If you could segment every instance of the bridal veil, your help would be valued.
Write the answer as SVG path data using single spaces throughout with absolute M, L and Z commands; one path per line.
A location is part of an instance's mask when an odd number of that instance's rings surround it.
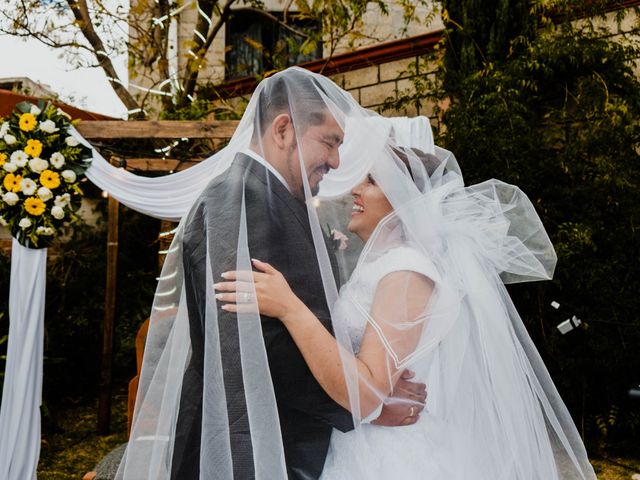
M 580 437 L 505 288 L 504 283 L 550 279 L 557 259 L 540 219 L 525 194 L 516 187 L 494 180 L 465 188 L 454 154 L 432 145 L 431 131 L 409 120 L 391 121 L 361 107 L 348 93 L 323 76 L 293 67 L 260 82 L 230 143 L 208 160 L 210 183 L 205 192 L 225 182 L 236 181 L 228 196 L 207 207 L 212 212 L 198 216 L 197 206 L 180 222 L 160 276 L 152 310 L 130 439 L 117 479 L 169 479 L 175 463 L 176 434 L 189 370 L 196 363 L 202 382 L 189 395 L 198 397 L 198 470 L 200 479 L 286 479 L 287 473 L 277 394 L 280 383 L 268 361 L 261 319 L 256 309 L 231 316 L 222 313 L 212 287 L 224 270 L 250 270 L 254 250 L 273 242 L 294 240 L 252 233 L 255 212 L 247 208 L 255 199 L 247 184 L 253 179 L 231 175 L 240 158 L 248 157 L 266 183 L 263 215 L 268 216 L 269 232 L 287 231 L 281 223 L 299 221 L 304 224 L 312 269 L 320 287 L 308 301 L 330 313 L 333 333 L 343 350 L 342 363 L 350 394 L 350 422 L 357 432 L 363 417 L 359 397 L 363 382 L 352 360 L 356 353 L 343 317 L 360 315 L 375 330 L 387 350 L 389 377 L 405 366 L 418 372 L 428 389 L 427 410 L 466 435 L 454 454 L 468 469 L 464 478 L 509 479 L 595 479 Z M 431 261 L 437 272 L 436 288 L 424 312 L 398 311 L 394 318 L 376 318 L 359 305 L 339 300 L 339 286 L 348 281 L 351 273 L 401 245 L 409 245 Z M 352 237 L 345 249 L 341 239 L 352 208 L 351 189 L 370 173 L 395 209 L 364 246 Z M 274 145 L 263 140 L 276 115 L 288 115 L 281 137 L 292 147 L 283 161 L 290 169 L 279 177 L 268 164 Z M 250 441 L 243 443 L 244 457 L 236 455 L 235 419 L 240 410 Z M 284 186 L 297 201 L 285 217 L 272 208 Z M 203 256 L 198 276 L 184 265 L 197 252 Z M 396 348 L 407 331 L 415 332 L 411 351 Z M 407 284 L 387 285 L 393 295 L 406 296 Z M 330 120 L 333 136 L 312 135 Z M 193 238 L 193 222 L 202 222 L 202 239 Z M 239 475 L 238 461 L 251 463 L 244 478 Z M 393 402 L 386 391 L 377 391 L 380 403 Z M 197 305 L 200 325 L 193 325 L 193 305 Z M 233 321 L 233 336 L 225 333 Z M 337 165 L 333 150 L 340 151 Z

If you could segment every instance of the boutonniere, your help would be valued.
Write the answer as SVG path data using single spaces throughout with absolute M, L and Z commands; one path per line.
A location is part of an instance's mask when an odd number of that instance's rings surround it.
M 327 225 L 327 231 L 329 232 L 327 236 L 332 246 L 334 251 L 345 250 L 348 244 L 348 237 L 342 232 Z

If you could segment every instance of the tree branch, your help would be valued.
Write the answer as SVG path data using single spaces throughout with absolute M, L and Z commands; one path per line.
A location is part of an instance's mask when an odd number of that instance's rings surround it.
M 256 8 L 248 7 L 244 7 L 242 8 L 234 9 L 234 13 L 243 11 L 255 13 L 263 16 L 277 23 L 281 26 L 298 36 L 305 38 L 309 38 L 309 35 L 288 25 L 285 21 L 281 20 L 277 17 L 267 11 Z
M 114 91 L 123 102 L 129 111 L 139 109 L 139 104 L 121 82 L 114 67 L 105 50 L 105 47 L 101 39 L 95 30 L 88 11 L 86 0 L 66 0 L 75 18 L 82 33 L 93 49 L 93 52 L 103 70 L 106 74 Z
M 180 100 L 180 106 L 184 107 L 188 105 L 189 98 L 194 93 L 200 68 L 207 52 L 216 36 L 229 17 L 231 12 L 231 6 L 238 0 L 227 0 L 219 15 L 215 24 L 211 29 L 209 22 L 199 15 L 196 30 L 199 35 L 194 32 L 193 42 L 198 48 L 197 52 L 192 52 L 196 58 L 189 58 L 185 66 L 185 81 L 183 94 Z M 219 8 L 218 1 L 212 2 L 200 2 L 200 7 L 203 11 L 212 21 L 214 7 Z M 205 38 L 204 43 L 201 38 Z

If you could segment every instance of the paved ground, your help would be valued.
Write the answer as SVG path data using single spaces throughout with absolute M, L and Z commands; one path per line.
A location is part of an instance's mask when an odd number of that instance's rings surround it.
M 98 463 L 94 469 L 97 474 L 93 480 L 110 480 L 114 479 L 125 449 L 127 444 L 123 443 L 108 454 Z

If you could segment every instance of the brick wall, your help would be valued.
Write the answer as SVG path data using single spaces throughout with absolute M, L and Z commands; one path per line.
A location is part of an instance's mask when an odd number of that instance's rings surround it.
M 382 63 L 342 73 L 335 74 L 330 76 L 337 84 L 349 92 L 363 107 L 375 110 L 386 115 L 403 115 L 408 116 L 423 115 L 434 118 L 434 110 L 433 105 L 425 104 L 409 107 L 401 111 L 389 110 L 382 111 L 383 104 L 388 98 L 396 99 L 398 92 L 405 92 L 413 90 L 412 73 L 410 67 L 417 65 L 419 75 L 435 75 L 435 66 L 431 65 L 421 56 L 414 56 L 406 58 Z

